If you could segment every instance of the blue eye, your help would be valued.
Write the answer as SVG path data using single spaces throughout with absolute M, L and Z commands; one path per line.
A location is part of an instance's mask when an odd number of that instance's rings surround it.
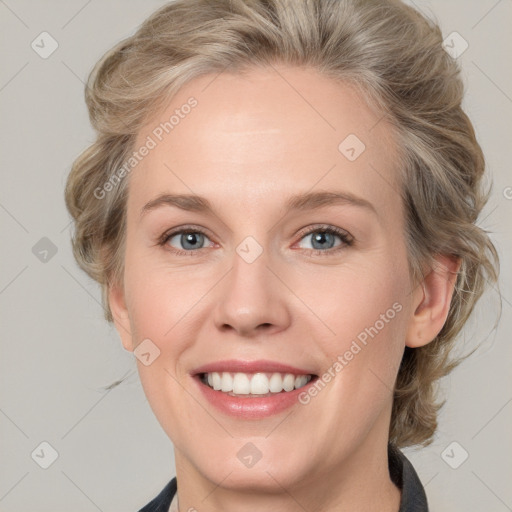
M 197 231 L 192 231 L 182 231 L 175 233 L 169 234 L 163 243 L 167 243 L 173 247 L 178 250 L 192 251 L 196 249 L 202 249 L 205 240 L 209 240 L 203 232 Z M 174 244 L 178 244 L 177 248 Z
M 329 249 L 335 246 L 336 241 L 335 239 L 337 235 L 324 231 L 316 231 L 309 234 L 303 238 L 307 239 L 309 237 L 311 242 L 310 244 L 312 249 Z
M 339 228 L 332 226 L 313 226 L 301 236 L 300 241 L 309 240 L 309 246 L 301 247 L 315 255 L 327 255 L 335 253 L 353 244 L 353 240 L 350 234 Z M 212 247 L 213 243 L 206 234 L 200 228 L 187 227 L 164 234 L 158 243 L 163 246 L 169 246 L 172 251 L 179 255 L 198 255 L 200 250 L 208 247 Z
M 330 253 L 335 252 L 345 246 L 350 246 L 353 242 L 350 236 L 344 231 L 334 227 L 316 227 L 304 235 L 300 240 L 309 240 L 309 247 L 301 247 L 306 249 L 311 250 L 316 254 L 329 252 Z M 335 249 L 332 251 L 329 249 Z

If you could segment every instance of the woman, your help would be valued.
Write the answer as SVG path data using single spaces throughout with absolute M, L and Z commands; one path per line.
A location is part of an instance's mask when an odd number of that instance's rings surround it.
M 399 448 L 431 442 L 440 406 L 434 393 L 436 381 L 455 366 L 449 351 L 488 281 L 497 279 L 498 255 L 486 233 L 474 224 L 489 195 L 481 187 L 485 164 L 470 121 L 461 108 L 463 89 L 457 64 L 443 48 L 439 27 L 399 1 L 325 0 L 177 0 L 154 13 L 133 36 L 121 42 L 97 64 L 85 93 L 97 141 L 76 160 L 67 184 L 66 203 L 75 221 L 74 252 L 80 266 L 102 285 L 107 320 L 114 322 L 125 348 L 135 353 L 142 385 L 156 417 L 175 446 L 176 476 L 142 511 L 204 511 L 331 510 L 428 511 L 426 496 L 416 473 Z

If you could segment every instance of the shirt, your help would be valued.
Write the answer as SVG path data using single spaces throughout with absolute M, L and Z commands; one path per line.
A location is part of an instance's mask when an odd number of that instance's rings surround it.
M 410 462 L 400 450 L 390 445 L 388 447 L 388 454 L 389 468 L 391 479 L 396 486 L 401 490 L 401 500 L 400 507 L 398 512 L 428 512 L 428 507 L 427 500 L 424 489 L 414 468 Z M 138 511 L 140 512 L 178 512 L 177 493 L 177 481 L 175 476 L 152 501 Z M 173 507 L 171 510 L 171 501 Z

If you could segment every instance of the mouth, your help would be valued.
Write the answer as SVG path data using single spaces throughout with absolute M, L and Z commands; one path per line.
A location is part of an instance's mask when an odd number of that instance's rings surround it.
M 299 403 L 300 395 L 304 392 L 318 380 L 318 375 L 305 368 L 298 368 L 280 363 L 266 360 L 252 361 L 230 360 L 208 364 L 195 369 L 191 374 L 202 397 L 219 411 L 240 420 L 258 420 L 277 414 Z
M 282 393 L 288 393 L 306 386 L 317 375 L 309 374 L 302 374 L 298 375 L 290 373 L 272 372 L 258 372 L 254 373 L 236 372 L 205 372 L 197 374 L 200 382 L 215 391 L 219 391 L 230 396 L 243 398 L 266 397 Z

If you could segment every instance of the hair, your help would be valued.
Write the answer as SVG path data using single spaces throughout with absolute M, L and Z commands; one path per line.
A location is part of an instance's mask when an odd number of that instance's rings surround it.
M 91 72 L 84 91 L 90 119 L 97 134 L 96 141 L 75 160 L 66 185 L 65 202 L 74 221 L 73 250 L 79 266 L 101 285 L 105 319 L 113 321 L 107 293 L 111 283 L 122 284 L 128 179 L 120 179 L 108 193 L 98 193 L 131 156 L 139 130 L 190 80 L 209 73 L 234 72 L 277 64 L 306 67 L 331 78 L 356 87 L 364 100 L 390 122 L 399 148 L 400 191 L 405 213 L 409 272 L 413 283 L 420 283 L 438 255 L 449 255 L 461 259 L 447 319 L 437 338 L 423 347 L 405 349 L 396 380 L 388 441 L 399 447 L 430 443 L 437 426 L 438 403 L 436 383 L 459 363 L 449 355 L 455 340 L 489 282 L 497 282 L 499 263 L 497 252 L 486 231 L 475 224 L 491 192 L 483 187 L 485 162 L 472 125 L 461 105 L 464 91 L 459 65 L 444 49 L 439 24 L 398 0 L 201 0 L 174 0 L 152 14 L 132 36 L 123 40 L 104 55 Z

